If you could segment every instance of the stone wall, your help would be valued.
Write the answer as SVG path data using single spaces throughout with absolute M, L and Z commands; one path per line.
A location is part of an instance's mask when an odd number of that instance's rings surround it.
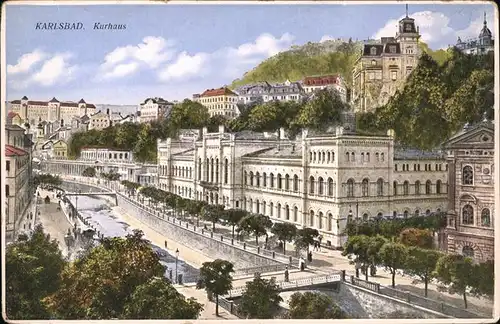
M 244 250 L 237 246 L 231 245 L 231 242 L 222 241 L 219 239 L 207 237 L 200 233 L 176 224 L 171 223 L 158 217 L 154 216 L 149 212 L 132 203 L 121 195 L 118 195 L 118 205 L 126 210 L 130 215 L 135 217 L 143 223 L 155 229 L 172 240 L 196 250 L 211 258 L 216 259 L 218 258 L 227 260 L 231 262 L 235 265 L 235 269 L 260 266 L 280 263 L 275 260 L 259 255 L 250 251 Z

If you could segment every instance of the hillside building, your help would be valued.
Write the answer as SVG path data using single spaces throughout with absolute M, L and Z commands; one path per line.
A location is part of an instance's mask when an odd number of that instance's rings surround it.
M 240 112 L 237 106 L 238 100 L 238 94 L 226 87 L 222 87 L 218 89 L 209 89 L 205 91 L 200 95 L 193 95 L 193 100 L 200 103 L 207 108 L 209 113 L 211 117 L 217 115 L 225 116 L 228 118 L 234 118 L 238 116 Z
M 328 75 L 324 76 L 313 76 L 307 77 L 302 81 L 302 85 L 306 94 L 312 93 L 315 91 L 323 89 L 330 88 L 334 89 L 338 91 L 340 96 L 345 103 L 346 101 L 346 97 L 347 93 L 344 80 L 341 76 L 335 75 Z
M 55 97 L 48 101 L 36 101 L 30 100 L 25 96 L 20 100 L 14 100 L 10 102 L 10 111 L 17 113 L 24 123 L 28 123 L 35 126 L 40 120 L 50 122 L 63 120 L 64 124 L 70 124 L 72 118 L 95 113 L 96 109 L 96 105 L 87 103 L 82 98 L 78 103 L 74 102 L 60 102 Z
M 492 33 L 487 26 L 486 17 L 486 13 L 484 13 L 484 18 L 483 27 L 480 32 L 478 37 L 474 39 L 470 39 L 463 41 L 459 36 L 456 45 L 454 46 L 462 52 L 467 54 L 478 55 L 486 54 L 491 51 L 494 51 L 494 41 Z
M 147 98 L 144 102 L 139 105 L 140 117 L 140 122 L 143 123 L 168 118 L 170 114 L 174 104 L 162 98 L 155 97 L 157 98 Z
M 406 16 L 400 20 L 398 30 L 395 37 L 383 37 L 378 41 L 365 44 L 360 57 L 355 61 L 353 72 L 353 85 L 352 89 L 351 102 L 355 112 L 371 112 L 378 107 L 387 103 L 389 99 L 403 83 L 411 72 L 417 66 L 420 53 L 418 43 L 420 36 L 418 26 L 415 25 L 415 20 L 408 16 L 408 9 Z
M 283 83 L 274 83 L 272 84 L 266 81 L 245 85 L 237 88 L 235 91 L 238 95 L 238 102 L 241 103 L 246 104 L 257 101 L 266 102 L 275 100 L 280 101 L 299 101 L 305 96 L 305 90 L 300 82 L 291 82 L 287 80 Z

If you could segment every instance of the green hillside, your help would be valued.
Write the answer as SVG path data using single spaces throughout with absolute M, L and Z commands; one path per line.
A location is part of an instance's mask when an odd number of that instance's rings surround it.
M 252 70 L 244 74 L 243 78 L 234 80 L 230 87 L 233 88 L 243 85 L 260 81 L 277 82 L 283 82 L 287 80 L 294 81 L 300 80 L 307 76 L 333 74 L 340 74 L 349 86 L 352 80 L 352 71 L 354 63 L 359 56 L 363 46 L 363 42 L 359 41 L 350 41 L 346 42 L 335 40 L 331 40 L 320 43 L 314 43 L 310 42 L 301 46 L 294 46 L 289 50 L 278 54 L 262 62 Z M 444 50 L 433 51 L 424 43 L 420 43 L 421 50 L 429 55 L 441 65 L 450 57 L 448 51 Z

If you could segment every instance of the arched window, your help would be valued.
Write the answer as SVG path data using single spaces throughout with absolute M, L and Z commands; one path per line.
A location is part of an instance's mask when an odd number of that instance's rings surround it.
M 323 195 L 324 193 L 324 181 L 322 177 L 319 177 L 318 182 L 318 191 L 319 195 Z
M 471 166 L 465 166 L 462 171 L 462 184 L 465 185 L 473 185 L 473 170 Z
M 214 160 L 213 157 L 210 161 L 210 182 L 214 182 Z
M 260 174 L 258 171 L 255 176 L 256 180 L 256 186 L 259 187 L 260 187 Z
M 328 178 L 328 196 L 333 196 L 333 180 L 332 178 Z
M 270 187 L 273 188 L 274 188 L 275 184 L 274 183 L 274 175 L 272 172 L 270 175 Z
M 246 171 L 244 171 L 244 185 L 247 185 L 248 183 L 248 172 Z
M 362 217 L 363 217 L 363 221 L 367 221 L 369 216 L 368 215 L 367 213 L 364 213 Z
M 347 182 L 347 197 L 354 197 L 354 181 L 353 179 L 349 179 Z
M 229 167 L 228 164 L 228 160 L 226 157 L 224 164 L 224 183 L 227 184 L 228 184 L 228 174 L 229 176 L 228 167 Z
M 471 205 L 467 204 L 462 209 L 462 224 L 467 225 L 473 225 L 474 221 L 474 213 L 473 208 Z
M 282 177 L 280 173 L 277 176 L 277 185 L 278 189 L 282 189 Z
M 250 179 L 250 186 L 253 186 L 254 184 L 254 176 L 253 172 L 251 172 L 249 173 Z
M 310 217 L 308 218 L 310 218 L 309 222 L 309 226 L 312 227 L 314 226 L 314 211 L 311 210 L 310 213 Z
M 415 193 L 416 195 L 420 195 L 420 185 L 421 187 L 420 181 L 416 181 L 415 184 Z
M 293 190 L 294 192 L 298 192 L 298 184 L 299 180 L 297 175 L 294 175 L 293 182 Z
M 313 176 L 310 176 L 309 180 L 310 190 L 309 189 L 310 194 L 314 194 L 315 190 L 315 180 Z
M 425 213 L 427 217 L 428 216 L 432 213 L 431 212 L 428 208 Z
M 199 158 L 198 165 L 198 180 L 201 180 L 202 178 L 202 160 L 203 159 Z M 227 158 L 226 161 L 227 163 Z M 227 184 L 227 181 L 226 182 Z
M 270 208 L 269 215 L 271 217 L 273 217 L 273 212 L 274 206 L 272 202 L 269 204 L 269 210 Z
M 376 219 L 382 219 L 383 215 L 381 212 L 379 212 L 376 217 L 378 218 Z
M 262 213 L 263 215 L 267 215 L 266 212 L 266 208 L 267 204 L 266 206 L 266 201 L 263 201 L 262 204 Z
M 256 213 L 259 214 L 260 214 L 260 201 L 258 200 L 256 200 Z
M 289 188 L 290 177 L 287 173 L 285 176 L 285 190 L 287 190 L 288 192 Z
M 409 183 L 408 181 L 404 181 L 403 186 L 403 195 L 408 195 L 409 193 Z
M 217 157 L 215 164 L 215 182 L 218 183 L 219 183 L 219 178 L 220 180 L 219 175 L 219 160 Z
M 377 195 L 379 196 L 383 196 L 384 192 L 383 194 L 384 188 L 383 189 L 384 184 L 383 179 L 379 178 L 377 181 Z
M 331 158 L 331 153 L 329 152 L 327 152 L 327 162 L 330 162 Z
M 405 210 L 403 214 L 403 215 L 405 219 L 408 218 L 409 213 L 408 210 Z
M 489 227 L 491 226 L 491 222 L 490 211 L 488 208 L 484 208 L 481 213 L 481 226 L 485 227 Z
M 429 179 L 427 182 L 426 180 L 425 189 L 425 194 L 431 194 L 431 182 Z
M 346 154 L 346 162 L 349 162 L 350 160 L 350 155 L 348 151 Z
M 397 211 L 393 211 L 393 218 L 396 218 L 397 216 Z
M 474 258 L 474 251 L 472 247 L 470 246 L 464 246 L 462 250 L 462 253 L 465 257 Z
M 323 222 L 324 216 L 322 212 L 319 212 L 318 217 L 318 228 L 321 229 L 323 228 Z
M 420 212 L 417 208 L 414 213 L 414 216 L 418 217 L 419 215 L 420 217 Z
M 393 184 L 393 190 L 394 196 L 397 196 L 398 195 L 398 191 L 397 188 L 398 190 L 398 185 L 397 181 L 394 181 Z
M 441 187 L 442 183 L 441 180 L 437 180 L 436 185 L 436 194 L 441 194 Z
M 267 187 L 267 175 L 264 171 L 263 176 L 263 187 Z
M 362 182 L 362 196 L 366 197 L 367 196 L 369 195 L 369 180 L 367 179 L 363 179 Z
M 209 175 L 210 159 L 208 158 L 206 159 L 205 172 L 205 181 L 209 181 Z
M 248 205 L 249 210 L 248 211 L 252 213 L 253 213 L 253 201 L 251 198 L 249 201 L 249 207 Z
M 294 210 L 294 222 L 297 222 L 298 220 L 298 209 L 295 205 Z
M 322 161 L 324 164 L 325 160 L 325 152 L 323 152 L 321 153 L 322 157 Z
M 333 217 L 331 213 L 329 213 L 328 216 L 327 225 L 328 231 L 332 231 L 333 229 Z
M 355 162 L 355 153 L 353 152 L 351 152 L 351 162 Z
M 381 161 L 384 162 L 384 153 L 381 153 L 380 158 L 381 156 Z
M 281 205 L 279 202 L 277 205 L 277 218 L 281 218 Z
M 288 205 L 286 205 L 285 208 L 285 219 L 288 220 L 290 219 L 290 210 Z

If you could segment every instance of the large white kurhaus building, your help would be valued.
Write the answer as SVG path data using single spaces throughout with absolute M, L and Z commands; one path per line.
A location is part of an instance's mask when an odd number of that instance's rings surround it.
M 270 216 L 273 221 L 286 221 L 301 226 L 316 228 L 324 236 L 324 243 L 339 247 L 346 239 L 341 234 L 349 218 L 402 217 L 444 211 L 447 203 L 447 164 L 443 154 L 407 150 L 403 151 L 395 148 L 393 131 L 389 131 L 386 136 L 364 136 L 350 132 L 342 127 L 337 127 L 334 133 L 314 134 L 305 130 L 298 140 L 287 140 L 282 129 L 278 134 L 249 132 L 227 133 L 222 125 L 217 133 L 208 133 L 206 127 L 202 132 L 190 131 L 177 139 L 158 140 L 158 187 L 187 198 L 222 204 L 229 208 L 238 208 Z

